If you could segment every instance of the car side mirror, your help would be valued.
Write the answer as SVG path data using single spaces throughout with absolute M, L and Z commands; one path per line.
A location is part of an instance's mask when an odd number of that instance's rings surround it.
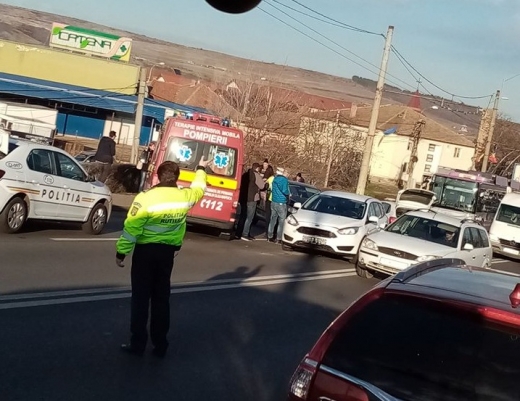
M 94 182 L 96 181 L 96 177 L 94 175 L 90 174 L 86 177 L 85 181 L 88 182 Z
M 474 246 L 472 244 L 468 243 L 467 243 L 463 246 L 463 250 L 469 251 L 474 250 Z
M 300 209 L 302 207 L 302 203 L 301 202 L 298 202 L 294 203 L 292 207 L 295 209 Z
M 379 220 L 377 216 L 370 216 L 368 219 L 368 223 L 373 223 L 378 224 Z

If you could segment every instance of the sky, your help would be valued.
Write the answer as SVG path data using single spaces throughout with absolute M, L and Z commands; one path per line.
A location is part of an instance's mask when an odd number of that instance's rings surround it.
M 4 3 L 74 17 L 189 46 L 213 50 L 251 59 L 300 67 L 349 78 L 355 75 L 376 80 L 384 46 L 384 37 L 390 24 L 395 27 L 391 44 L 412 67 L 405 68 L 393 52 L 390 56 L 386 83 L 408 90 L 416 90 L 421 73 L 421 92 L 439 95 L 486 108 L 492 103 L 491 96 L 499 89 L 503 89 L 498 110 L 520 123 L 520 0 L 263 0 L 258 8 L 243 14 L 225 14 L 214 9 L 203 0 L 91 0 L 87 2 L 55 0 L 0 0 Z M 327 17 L 370 33 L 330 25 L 299 13 L 294 9 L 330 22 Z M 304 35 L 273 17 L 284 21 L 308 35 Z

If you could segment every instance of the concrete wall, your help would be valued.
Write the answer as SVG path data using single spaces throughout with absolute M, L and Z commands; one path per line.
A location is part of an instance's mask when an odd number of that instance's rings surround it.
M 0 40 L 0 72 L 66 84 L 74 85 L 126 94 L 135 94 L 139 75 L 139 67 L 126 63 L 106 60 L 70 53 L 41 46 L 23 44 Z
M 425 139 L 421 139 L 418 146 L 418 160 L 415 166 L 412 178 L 416 184 L 422 182 L 423 176 L 435 173 L 439 166 L 447 167 L 466 170 L 471 167 L 471 160 L 474 154 L 474 148 L 435 141 Z M 384 136 L 380 132 L 375 138 L 370 169 L 370 176 L 376 178 L 395 180 L 399 178 L 401 170 L 404 164 L 408 162 L 411 154 L 409 147 L 410 138 L 406 136 L 392 135 Z

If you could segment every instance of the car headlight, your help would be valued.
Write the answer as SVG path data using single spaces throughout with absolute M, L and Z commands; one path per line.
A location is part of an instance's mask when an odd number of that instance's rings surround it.
M 378 251 L 378 248 L 376 243 L 370 239 L 369 238 L 365 238 L 362 242 L 361 246 L 375 251 Z
M 419 257 L 415 260 L 418 262 L 424 262 L 437 259 L 441 258 L 439 256 L 431 255 L 424 255 Z
M 499 242 L 499 240 L 498 236 L 491 234 L 489 236 L 490 240 L 495 242 Z
M 342 235 L 352 235 L 356 234 L 359 230 L 359 227 L 351 227 L 349 228 L 345 228 L 338 230 L 338 233 Z
M 296 226 L 298 225 L 298 221 L 296 219 L 293 215 L 289 215 L 291 216 L 288 216 L 287 220 L 286 220 L 288 224 L 293 225 L 291 226 Z

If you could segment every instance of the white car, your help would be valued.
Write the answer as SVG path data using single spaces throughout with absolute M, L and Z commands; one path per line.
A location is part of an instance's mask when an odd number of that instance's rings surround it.
M 439 258 L 456 258 L 464 260 L 468 265 L 487 268 L 491 267 L 492 255 L 492 250 L 487 232 L 483 227 L 472 220 L 462 220 L 446 215 L 434 212 L 412 211 L 403 215 L 383 230 L 368 236 L 362 242 L 357 260 L 356 269 L 359 276 L 367 278 L 372 277 L 374 271 L 390 274 L 394 274 L 415 264 Z
M 106 185 L 89 176 L 81 166 L 67 153 L 58 148 L 23 140 L 15 140 L 11 138 L 6 149 L 0 155 L 0 231 L 7 233 L 18 233 L 28 219 L 32 219 L 82 223 L 84 231 L 94 235 L 100 234 L 110 217 L 112 206 L 112 197 L 111 192 Z
M 355 258 L 360 244 L 365 236 L 380 229 L 385 227 L 388 222 L 388 218 L 380 201 L 371 197 L 336 191 L 325 191 L 311 197 L 303 204 L 296 203 L 292 206 L 297 210 L 286 219 L 284 225 L 282 244 L 283 249 L 303 248 L 314 249 L 343 256 L 349 258 Z
M 502 199 L 489 230 L 489 234 L 492 246 L 495 253 L 518 260 L 520 260 L 520 193 L 507 193 Z

